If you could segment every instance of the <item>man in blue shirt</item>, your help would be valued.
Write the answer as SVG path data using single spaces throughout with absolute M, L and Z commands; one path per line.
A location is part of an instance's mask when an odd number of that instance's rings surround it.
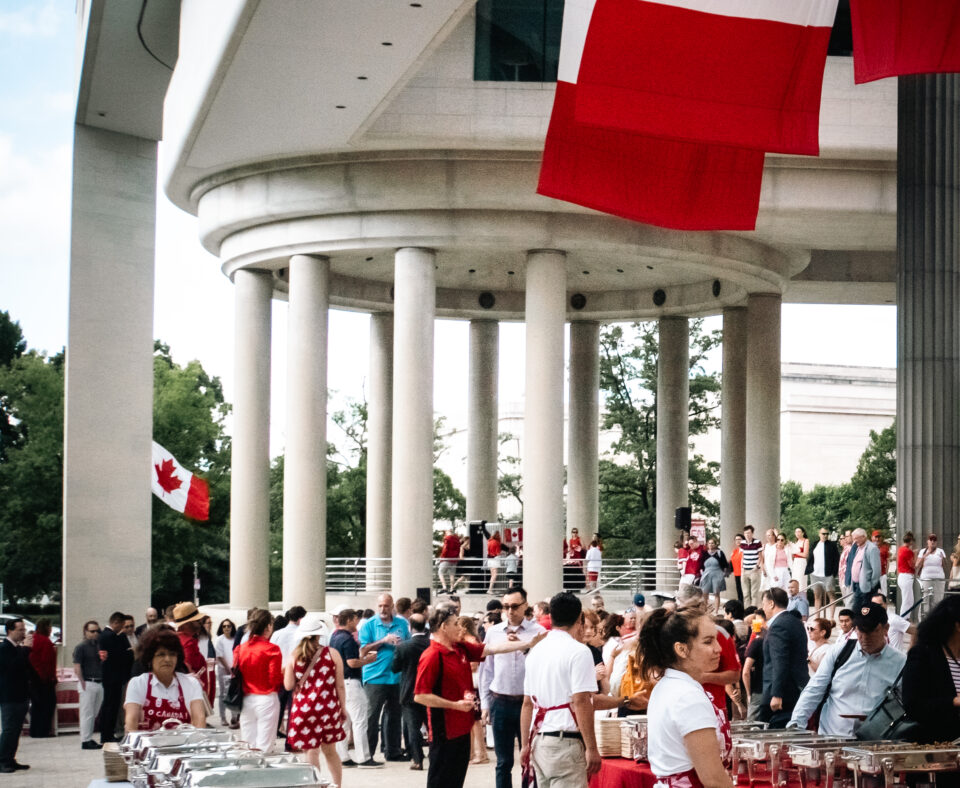
M 822 700 L 826 700 L 820 716 L 819 734 L 852 736 L 855 720 L 865 718 L 877 705 L 896 680 L 906 661 L 906 655 L 887 644 L 888 618 L 884 606 L 873 602 L 868 602 L 854 611 L 854 623 L 857 633 L 857 643 L 841 639 L 825 657 L 814 677 L 809 681 L 794 708 L 788 727 L 804 728 Z
M 387 761 L 399 761 L 408 760 L 410 756 L 404 756 L 401 747 L 401 709 L 399 701 L 400 674 L 391 670 L 396 645 L 409 637 L 409 628 L 406 619 L 394 615 L 394 600 L 390 594 L 381 594 L 377 601 L 378 614 L 366 622 L 360 629 L 360 653 L 361 659 L 371 652 L 376 652 L 376 660 L 363 666 L 363 682 L 369 705 L 369 712 L 367 733 L 371 757 L 375 753 L 380 731 L 380 719 L 383 712 L 383 752 Z
M 791 580 L 788 584 L 788 599 L 787 612 L 796 611 L 802 620 L 806 621 L 809 615 L 809 605 L 806 596 L 806 592 L 801 593 L 798 580 Z

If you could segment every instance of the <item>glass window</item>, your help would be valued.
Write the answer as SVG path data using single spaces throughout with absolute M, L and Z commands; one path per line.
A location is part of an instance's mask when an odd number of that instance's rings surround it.
M 563 0 L 478 0 L 476 11 L 475 66 L 474 79 L 480 81 L 556 82 L 563 12 Z

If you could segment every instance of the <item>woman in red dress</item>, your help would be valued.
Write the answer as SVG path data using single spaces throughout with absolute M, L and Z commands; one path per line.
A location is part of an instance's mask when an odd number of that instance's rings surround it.
M 342 659 L 337 651 L 319 643 L 319 635 L 328 631 L 320 615 L 310 614 L 301 621 L 298 634 L 301 638 L 285 668 L 284 685 L 292 694 L 287 731 L 287 746 L 289 750 L 306 753 L 308 762 L 319 767 L 319 755 L 322 750 L 333 783 L 340 786 L 342 779 L 342 765 L 334 745 L 345 738 L 343 725 L 347 718 L 345 689 Z

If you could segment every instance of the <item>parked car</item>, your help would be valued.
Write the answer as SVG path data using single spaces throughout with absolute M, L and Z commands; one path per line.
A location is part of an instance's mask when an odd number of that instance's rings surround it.
M 21 616 L 5 613 L 0 615 L 0 636 L 6 636 L 6 622 L 12 619 L 18 618 L 22 618 L 25 624 L 26 630 L 30 632 L 34 631 L 36 626 L 34 622 Z M 55 643 L 61 643 L 61 628 L 54 625 L 51 629 L 51 640 Z

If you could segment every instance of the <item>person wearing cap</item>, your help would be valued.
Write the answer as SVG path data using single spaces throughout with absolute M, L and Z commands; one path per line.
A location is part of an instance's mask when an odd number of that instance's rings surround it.
M 874 709 L 897 680 L 906 661 L 906 655 L 889 645 L 887 639 L 889 626 L 886 610 L 882 605 L 868 601 L 854 609 L 854 624 L 857 634 L 856 640 L 840 641 L 826 656 L 800 696 L 787 726 L 804 729 L 823 700 L 818 733 L 825 735 L 853 735 L 856 721 L 862 721 Z
M 174 605 L 173 616 L 173 622 L 182 645 L 184 654 L 184 661 L 188 669 L 200 682 L 212 707 L 212 699 L 216 689 L 215 678 L 212 672 L 208 670 L 207 658 L 201 651 L 199 647 L 199 635 L 202 627 L 201 623 L 205 616 L 201 613 L 193 602 L 182 602 Z
M 931 610 L 943 598 L 946 578 L 944 567 L 946 556 L 943 550 L 938 547 L 938 538 L 936 534 L 930 533 L 927 538 L 927 545 L 918 552 L 916 562 L 916 575 L 920 583 L 923 602 L 922 608 L 926 611 Z

